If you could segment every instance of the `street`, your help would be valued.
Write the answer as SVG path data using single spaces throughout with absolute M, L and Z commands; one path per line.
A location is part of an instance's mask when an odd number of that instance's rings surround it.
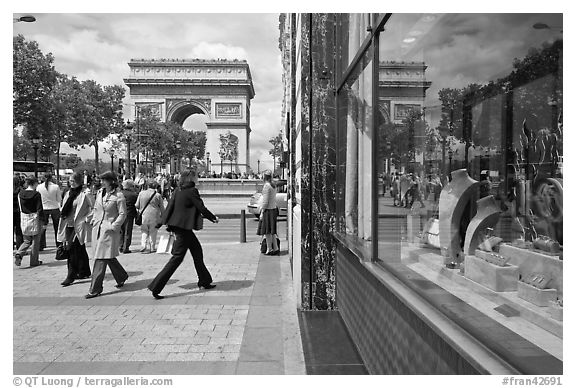
M 247 220 L 247 243 L 239 243 L 239 219 L 223 219 L 219 224 L 205 223 L 205 229 L 197 233 L 203 246 L 205 261 L 217 287 L 211 291 L 196 288 L 196 276 L 189 253 L 163 292 L 164 300 L 154 300 L 146 287 L 169 259 L 169 254 L 121 254 L 118 259 L 131 276 L 122 289 L 114 288 L 115 281 L 110 273 L 106 275 L 103 294 L 98 298 L 87 300 L 82 297 L 88 290 L 90 280 L 81 280 L 66 288 L 59 285 L 66 275 L 66 261 L 54 261 L 54 236 L 50 225 L 48 231 L 48 248 L 39 255 L 44 264 L 34 268 L 28 268 L 28 257 L 24 258 L 22 268 L 14 267 L 13 296 L 14 309 L 13 342 L 14 374 L 304 374 L 305 370 L 294 298 L 292 293 L 290 267 L 286 250 L 285 223 L 279 221 L 282 241 L 282 255 L 271 257 L 260 254 L 255 220 Z M 138 227 L 134 229 L 132 252 L 139 252 L 140 231 Z

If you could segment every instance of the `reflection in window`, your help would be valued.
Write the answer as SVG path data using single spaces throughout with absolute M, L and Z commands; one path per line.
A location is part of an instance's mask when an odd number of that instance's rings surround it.
M 372 62 L 373 50 L 368 50 L 339 94 L 340 143 L 340 160 L 343 165 L 342 177 L 343 189 L 342 197 L 343 203 L 343 219 L 341 219 L 341 231 L 352 236 L 356 236 L 365 241 L 371 241 L 371 183 L 372 175 L 371 166 L 372 154 L 371 150 L 373 133 L 372 126 Z
M 559 30 L 536 30 L 532 27 L 537 21 L 557 26 L 562 24 L 561 15 L 399 14 L 391 17 L 380 36 L 378 105 L 378 175 L 382 187 L 379 191 L 379 241 L 413 244 L 442 253 L 447 265 L 461 267 L 467 228 L 477 211 L 477 200 L 492 196 L 501 211 L 499 220 L 489 231 L 508 243 L 532 247 L 535 240 L 553 240 L 562 246 L 562 66 L 562 38 Z M 440 193 L 451 184 L 452 172 L 461 170 L 477 183 L 472 196 L 465 203 L 450 238 L 459 249 L 440 246 Z M 385 246 L 380 248 L 379 257 L 384 260 L 392 260 Z M 410 250 L 402 250 L 403 256 L 410 255 Z

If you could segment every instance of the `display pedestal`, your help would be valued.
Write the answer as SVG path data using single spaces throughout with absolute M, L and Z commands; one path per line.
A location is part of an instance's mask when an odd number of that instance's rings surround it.
M 557 289 L 540 289 L 528 284 L 518 280 L 518 297 L 531 303 L 537 306 L 545 307 L 550 305 L 550 303 L 556 300 L 557 296 Z
M 517 290 L 518 286 L 519 268 L 513 265 L 507 265 L 502 267 L 489 263 L 484 260 L 472 255 L 465 255 L 465 277 L 490 289 L 497 292 L 513 291 Z
M 463 214 L 468 204 L 474 199 L 477 194 L 477 187 L 479 182 L 469 177 L 466 169 L 451 171 L 452 181 L 444 187 L 440 195 L 439 204 L 439 233 L 441 249 L 445 264 L 458 263 L 462 263 L 462 253 L 460 231 Z
M 557 290 L 559 296 L 563 296 L 563 261 L 556 257 L 544 254 L 528 249 L 520 248 L 506 244 L 500 244 L 499 254 L 510 259 L 508 263 L 519 267 L 522 278 L 527 278 L 532 274 L 536 273 L 544 275 L 552 279 L 548 286 Z
M 549 304 L 548 311 L 549 312 L 552 318 L 558 321 L 563 321 L 563 307 L 560 306 L 553 301 Z
M 477 201 L 477 212 L 474 218 L 470 222 L 467 229 L 463 251 L 468 255 L 472 255 L 481 242 L 482 238 L 487 228 L 493 228 L 498 223 L 500 215 L 500 209 L 492 195 L 491 195 Z

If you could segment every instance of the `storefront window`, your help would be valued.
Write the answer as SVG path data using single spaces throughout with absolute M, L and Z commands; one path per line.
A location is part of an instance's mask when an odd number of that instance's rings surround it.
M 372 157 L 373 119 L 372 96 L 373 85 L 372 62 L 373 50 L 369 48 L 339 92 L 338 106 L 339 130 L 339 182 L 338 210 L 340 232 L 353 239 L 358 246 L 369 250 L 372 234 L 371 187 L 372 174 L 371 165 Z
M 340 14 L 339 16 L 337 25 L 339 38 L 338 40 L 340 45 L 338 52 L 339 56 L 339 66 L 342 72 L 344 72 L 352 62 L 366 38 L 370 36 L 371 30 L 375 17 L 370 14 L 353 13 L 351 14 Z
M 378 106 L 375 110 L 376 120 L 378 195 L 378 259 L 385 267 L 401 265 L 436 283 L 487 314 L 494 315 L 490 307 L 496 301 L 514 306 L 528 323 L 524 328 L 504 322 L 532 342 L 540 335 L 558 339 L 538 344 L 561 359 L 561 329 L 556 312 L 563 304 L 563 243 L 562 58 L 562 15 L 546 14 L 519 15 L 515 14 L 399 14 L 391 16 L 379 36 Z M 352 164 L 349 158 L 360 159 L 348 153 L 347 166 Z M 534 28 L 538 22 L 549 28 Z

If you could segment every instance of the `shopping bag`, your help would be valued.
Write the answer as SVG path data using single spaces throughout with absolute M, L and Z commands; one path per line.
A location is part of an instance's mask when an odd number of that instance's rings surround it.
M 175 237 L 172 233 L 168 235 L 163 235 L 160 237 L 156 252 L 158 253 L 165 254 L 170 254 L 171 252 Z
M 26 236 L 35 236 L 41 232 L 41 225 L 40 218 L 38 213 L 31 213 L 29 214 L 25 213 L 21 213 L 21 224 L 22 234 Z

